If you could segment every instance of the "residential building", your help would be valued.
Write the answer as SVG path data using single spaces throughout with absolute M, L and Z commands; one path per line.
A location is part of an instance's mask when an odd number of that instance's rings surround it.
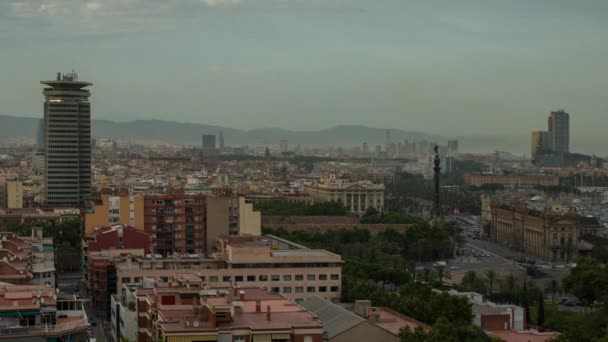
M 169 283 L 173 282 L 177 274 L 187 274 L 199 277 L 202 284 L 210 288 L 229 287 L 233 285 L 263 287 L 272 292 L 279 293 L 288 298 L 299 302 L 308 297 L 317 295 L 332 301 L 339 301 L 341 290 L 341 256 L 322 250 L 313 250 L 273 236 L 233 236 L 217 240 L 217 252 L 208 258 L 194 254 L 177 255 L 165 258 L 151 254 L 144 257 L 130 257 L 116 262 L 117 288 L 122 288 L 124 284 L 138 284 L 145 278 L 154 279 L 158 282 Z
M 526 316 L 528 314 L 523 307 L 511 304 L 497 304 L 485 299 L 483 295 L 473 292 L 460 292 L 450 289 L 449 294 L 457 296 L 466 297 L 471 303 L 473 315 L 473 324 L 480 328 L 490 336 L 495 337 L 499 340 L 510 342 L 528 341 L 533 342 L 544 342 L 554 339 L 558 334 L 555 332 L 540 332 L 534 329 L 530 329 L 526 324 Z
M 6 207 L 10 209 L 16 209 L 23 208 L 23 183 L 20 181 L 14 180 L 16 181 L 6 181 Z
M 387 308 L 379 307 L 372 307 L 370 301 L 364 300 L 355 302 L 354 312 L 348 310 L 344 307 L 333 303 L 317 296 L 313 296 L 304 300 L 301 305 L 308 310 L 315 314 L 323 325 L 325 333 L 324 341 L 333 342 L 368 341 L 399 342 L 400 329 L 404 327 L 409 327 L 413 330 L 420 326 L 427 330 L 431 328 L 425 324 Z
M 132 256 L 144 256 L 150 253 L 151 249 L 151 242 L 148 234 L 138 229 L 132 227 L 119 225 L 115 225 L 95 231 L 87 240 L 83 241 L 83 256 L 82 265 L 85 283 L 86 283 L 91 302 L 96 311 L 103 315 L 109 316 L 108 306 L 110 303 L 110 296 L 116 293 L 116 271 L 115 264 L 117 260 L 123 260 L 127 255 Z
M 41 83 L 50 87 L 44 89 L 45 103 L 44 102 L 45 140 L 45 204 L 50 207 L 65 206 L 81 206 L 86 198 L 91 195 L 91 116 L 89 98 L 91 93 L 85 88 L 93 85 L 91 83 L 78 81 L 77 75 L 73 73 L 64 75 L 58 74 L 55 81 L 41 81 Z
M 280 141 L 280 151 L 281 153 L 285 153 L 289 151 L 288 145 L 288 141 L 287 139 L 283 139 L 281 140 Z
M 145 295 L 147 300 L 138 301 L 138 313 L 147 312 L 147 317 L 140 316 L 139 333 L 139 341 L 155 341 L 159 338 L 167 342 L 219 341 L 260 342 L 264 341 L 285 342 L 323 342 L 323 327 L 314 314 L 278 294 L 254 287 L 240 287 L 220 289 L 206 289 L 197 284 L 183 282 L 176 284 L 178 288 L 155 287 L 153 293 Z
M 94 205 L 92 209 L 84 215 L 85 236 L 91 236 L 96 228 L 104 227 L 117 224 L 128 225 L 144 231 L 144 197 L 141 195 L 131 195 L 127 192 L 117 192 L 113 195 L 102 195 L 100 203 Z
M 250 235 L 257 236 L 261 235 L 261 212 L 257 211 L 254 211 L 252 203 L 248 203 L 244 197 L 239 197 L 238 201 L 238 221 L 237 225 L 239 234 L 242 235 Z
M 39 341 L 85 341 L 87 337 L 86 332 L 88 325 L 88 320 L 83 305 L 83 301 L 56 295 L 54 288 L 42 285 L 0 285 L 0 341 L 22 342 Z
M 49 286 L 55 288 L 55 272 L 53 240 L 50 238 L 43 238 L 42 227 L 33 227 L 31 236 L 27 237 L 17 236 L 16 234 L 8 232 L 0 232 L 0 282 L 18 285 L 27 285 L 32 284 Z
M 208 134 L 203 134 L 202 137 L 202 146 L 203 150 L 207 150 L 216 149 L 216 135 Z
M 348 179 L 339 179 L 333 174 L 328 178 L 323 178 L 316 182 L 308 183 L 304 184 L 305 191 L 313 197 L 316 202 L 326 202 L 333 201 L 341 203 L 351 212 L 357 214 L 364 214 L 369 208 L 373 208 L 380 212 L 384 211 L 384 192 L 385 188 L 383 184 L 377 184 L 367 181 L 350 182 Z
M 144 196 L 144 230 L 151 235 L 153 242 L 153 250 L 155 254 L 167 255 L 175 253 L 180 254 L 191 253 L 189 254 L 211 253 L 216 238 L 220 235 L 229 235 L 229 211 L 230 197 L 212 197 L 204 195 L 188 195 L 182 190 L 170 190 L 167 194 Z

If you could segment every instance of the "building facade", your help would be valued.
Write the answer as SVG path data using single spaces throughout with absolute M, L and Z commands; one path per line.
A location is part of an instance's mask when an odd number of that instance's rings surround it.
M 551 147 L 552 151 L 559 153 L 569 153 L 569 114 L 562 110 L 551 112 L 551 113 L 548 119 L 548 133 L 550 137 L 551 141 Z
M 96 228 L 117 224 L 128 225 L 144 231 L 144 197 L 140 195 L 130 195 L 126 193 L 121 194 L 117 193 L 116 195 L 102 195 L 100 203 L 94 205 L 91 211 L 84 214 L 85 236 L 91 236 Z
M 467 185 L 481 186 L 487 184 L 497 184 L 513 186 L 532 186 L 536 185 L 545 186 L 555 186 L 559 185 L 559 176 L 555 175 L 535 174 L 506 174 L 472 173 L 466 173 L 464 176 L 464 180 Z
M 351 182 L 346 179 L 339 179 L 332 175 L 328 178 L 322 179 L 317 182 L 304 184 L 305 191 L 312 196 L 315 202 L 328 202 L 333 201 L 341 203 L 351 212 L 357 214 L 364 214 L 369 208 L 373 208 L 380 212 L 384 211 L 384 192 L 385 188 L 383 184 L 377 184 L 367 181 Z
M 263 237 L 241 236 L 219 239 L 217 251 L 212 258 L 203 258 L 199 255 L 185 255 L 166 258 L 151 256 L 127 258 L 116 263 L 117 288 L 121 288 L 126 284 L 139 284 L 146 278 L 167 284 L 173 282 L 177 274 L 197 276 L 203 285 L 212 288 L 223 288 L 235 285 L 261 287 L 284 296 L 299 303 L 308 297 L 316 295 L 332 301 L 338 301 L 341 295 L 342 261 L 340 256 L 324 250 L 311 250 L 282 239 L 268 236 Z
M 504 245 L 517 252 L 525 253 L 531 257 L 554 262 L 572 262 L 578 257 L 579 243 L 583 233 L 594 235 L 602 233 L 604 229 L 597 220 L 592 221 L 573 212 L 562 214 L 547 210 L 541 211 L 531 209 L 526 205 L 516 201 L 509 205 L 494 203 L 490 205 L 491 209 L 491 225 L 490 236 L 493 241 Z
M 85 88 L 93 85 L 91 83 L 78 81 L 77 75 L 73 73 L 64 75 L 58 74 L 55 81 L 41 81 L 41 83 L 48 86 L 43 92 L 45 99 L 44 105 L 45 139 L 44 147 L 45 157 L 45 202 L 47 206 L 80 206 L 91 193 L 91 116 L 89 98 L 91 93 Z

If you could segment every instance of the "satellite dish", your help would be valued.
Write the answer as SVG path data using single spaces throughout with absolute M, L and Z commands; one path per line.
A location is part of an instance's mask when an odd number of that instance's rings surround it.
M 199 327 L 200 323 L 197 321 L 195 321 L 192 323 L 193 327 Z

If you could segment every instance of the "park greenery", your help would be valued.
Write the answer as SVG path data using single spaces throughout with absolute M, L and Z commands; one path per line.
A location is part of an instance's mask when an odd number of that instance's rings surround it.
M 378 306 L 384 306 L 406 315 L 431 326 L 432 330 L 418 329 L 414 331 L 406 329 L 402 331 L 402 341 L 489 341 L 490 339 L 479 329 L 470 324 L 473 316 L 471 306 L 466 298 L 453 296 L 433 289 L 444 289 L 441 280 L 450 276 L 444 267 L 426 268 L 416 267 L 416 261 L 431 261 L 449 257 L 453 251 L 452 234 L 450 226 L 415 223 L 404 234 L 392 229 L 373 235 L 368 230 L 356 229 L 325 232 L 272 230 L 264 228 L 264 233 L 271 234 L 314 248 L 324 248 L 343 256 L 343 301 L 350 302 L 360 299 L 368 299 Z M 387 290 L 384 284 L 391 284 L 394 291 Z
M 326 202 L 310 204 L 304 203 L 290 202 L 278 200 L 273 200 L 271 201 L 262 201 L 254 203 L 254 208 L 262 213 L 262 215 L 269 216 L 342 216 L 347 215 L 347 211 L 345 207 L 338 202 Z
M 56 224 L 52 223 L 22 224 L 15 224 L 9 226 L 8 230 L 19 236 L 30 236 L 33 227 L 43 227 L 43 236 L 52 238 L 54 245 L 58 250 L 73 251 L 80 251 L 81 247 L 81 223 L 79 219 L 69 219 Z

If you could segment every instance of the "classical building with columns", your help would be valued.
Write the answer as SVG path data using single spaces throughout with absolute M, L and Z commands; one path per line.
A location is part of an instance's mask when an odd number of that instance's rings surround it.
M 368 208 L 373 208 L 379 211 L 383 211 L 384 207 L 384 192 L 385 188 L 383 184 L 377 184 L 367 181 L 352 182 L 347 179 L 336 178 L 333 174 L 328 178 L 322 178 L 318 181 L 305 184 L 305 191 L 312 196 L 315 202 L 325 202 L 334 201 L 342 203 L 350 212 L 357 214 L 362 214 L 366 212 Z
M 598 235 L 602 233 L 603 227 L 596 218 L 584 217 L 574 211 L 566 213 L 560 213 L 548 210 L 540 211 L 531 209 L 524 203 L 516 201 L 510 204 L 496 203 L 490 204 L 491 225 L 490 236 L 493 241 L 504 245 L 517 252 L 525 253 L 531 257 L 556 262 L 570 262 L 576 260 L 582 246 L 581 241 L 582 235 Z

